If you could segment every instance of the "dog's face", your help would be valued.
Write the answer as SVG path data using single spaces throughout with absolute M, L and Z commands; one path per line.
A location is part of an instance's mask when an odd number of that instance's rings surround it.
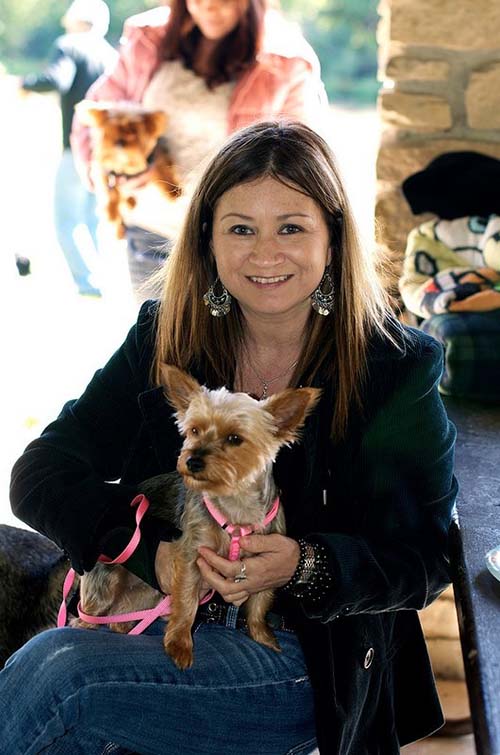
M 93 143 L 93 156 L 106 173 L 110 173 L 134 175 L 147 169 L 147 161 L 159 138 L 165 131 L 167 120 L 164 111 L 147 111 L 140 108 L 125 107 L 97 105 L 93 103 L 94 107 L 85 101 L 77 105 L 78 116 L 81 122 L 91 127 Z
M 213 391 L 200 386 L 193 378 L 172 366 L 164 365 L 162 369 L 163 386 L 168 400 L 176 410 L 176 420 L 184 439 L 178 461 L 177 468 L 187 486 L 196 491 L 201 491 L 216 496 L 232 496 L 249 490 L 257 483 L 269 464 L 274 460 L 280 447 L 296 440 L 307 415 L 319 399 L 320 391 L 312 388 L 288 389 L 263 401 L 258 401 L 243 393 L 231 393 L 223 388 Z

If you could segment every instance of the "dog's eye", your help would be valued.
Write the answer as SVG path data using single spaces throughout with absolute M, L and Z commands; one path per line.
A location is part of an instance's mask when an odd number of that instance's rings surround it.
M 193 427 L 190 429 L 190 433 L 193 435 L 198 435 L 199 433 L 199 431 L 197 427 Z
M 237 446 L 241 444 L 243 440 L 241 437 L 236 434 L 229 434 L 226 439 L 227 443 L 231 445 Z

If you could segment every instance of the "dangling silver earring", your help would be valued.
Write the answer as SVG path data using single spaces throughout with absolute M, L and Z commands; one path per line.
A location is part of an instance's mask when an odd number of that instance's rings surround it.
M 204 304 L 209 307 L 210 314 L 215 317 L 221 317 L 227 315 L 231 308 L 232 297 L 226 289 L 218 277 L 217 277 L 216 281 L 211 285 L 203 297 Z M 219 285 L 221 293 L 217 294 L 215 289 Z
M 327 316 L 332 312 L 334 308 L 335 289 L 333 279 L 328 269 L 326 269 L 318 286 L 311 295 L 311 304 L 313 309 L 319 314 L 323 316 Z

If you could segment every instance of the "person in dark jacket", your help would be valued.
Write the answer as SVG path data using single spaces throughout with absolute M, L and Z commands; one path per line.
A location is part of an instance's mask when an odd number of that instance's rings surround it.
M 281 450 L 273 467 L 286 517 L 287 535 L 251 535 L 244 538 L 246 579 L 241 581 L 241 566 L 202 547 L 198 563 L 204 582 L 218 594 L 198 612 L 194 630 L 194 665 L 180 672 L 162 649 L 163 620 L 139 637 L 70 628 L 52 629 L 35 637 L 10 658 L 0 677 L 0 739 L 9 752 L 85 753 L 118 752 L 265 755 L 318 752 L 330 755 L 394 755 L 404 745 L 439 729 L 443 720 L 417 612 L 434 600 L 448 583 L 448 532 L 457 490 L 453 472 L 454 434 L 437 389 L 442 367 L 442 346 L 424 333 L 404 327 L 394 319 L 370 262 L 358 243 L 352 214 L 329 147 L 316 133 L 299 123 L 263 122 L 236 133 L 209 164 L 192 199 L 183 230 L 166 267 L 161 302 L 146 302 L 124 343 L 94 377 L 80 399 L 67 403 L 58 418 L 28 447 L 13 469 L 11 499 L 15 514 L 64 548 L 78 573 L 91 570 L 100 554 L 116 557 L 130 539 L 135 525 L 131 502 L 145 480 L 174 470 L 182 441 L 158 377 L 163 363 L 175 364 L 211 388 L 223 385 L 263 399 L 290 386 L 310 385 L 322 388 L 321 402 L 306 420 L 301 442 Z M 146 515 L 140 546 L 126 567 L 168 594 L 171 542 L 180 532 Z M 250 640 L 237 611 L 249 595 L 271 587 L 278 594 L 271 615 L 281 654 Z
M 96 279 L 97 231 L 97 220 L 94 194 L 83 185 L 76 170 L 70 145 L 70 137 L 75 105 L 84 98 L 88 89 L 116 60 L 117 53 L 105 39 L 109 24 L 109 8 L 103 0 L 74 0 L 61 20 L 66 33 L 56 39 L 52 47 L 49 66 L 40 74 L 27 74 L 21 81 L 22 90 L 29 92 L 57 92 L 60 96 L 63 150 L 56 177 L 54 197 L 55 226 L 59 243 L 79 292 L 84 295 L 101 295 Z

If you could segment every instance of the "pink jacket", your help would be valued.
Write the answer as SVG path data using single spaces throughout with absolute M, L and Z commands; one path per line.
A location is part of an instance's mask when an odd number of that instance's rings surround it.
M 257 61 L 235 84 L 229 106 L 227 130 L 228 134 L 255 121 L 283 117 L 293 118 L 307 123 L 319 131 L 323 131 L 327 113 L 327 101 L 317 56 L 296 25 L 286 21 L 278 12 L 270 10 L 266 14 L 263 47 Z M 126 21 L 117 64 L 111 72 L 100 77 L 87 93 L 87 98 L 97 100 L 141 102 L 148 84 L 161 62 L 160 48 L 169 14 L 167 7 L 158 7 L 132 17 Z M 75 116 L 71 141 L 73 151 L 78 162 L 88 163 L 91 151 L 88 130 Z

